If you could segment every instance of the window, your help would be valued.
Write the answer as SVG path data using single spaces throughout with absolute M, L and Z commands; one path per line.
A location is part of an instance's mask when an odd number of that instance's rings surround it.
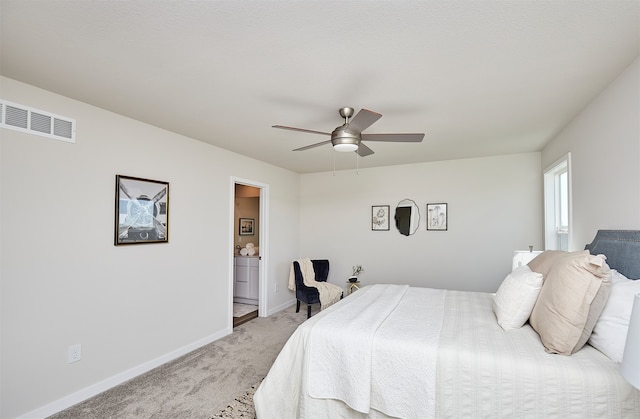
M 544 171 L 544 195 L 545 217 L 545 249 L 565 250 L 569 250 L 570 246 L 571 204 L 570 184 L 571 180 L 570 172 L 570 152 L 567 155 L 556 162 Z

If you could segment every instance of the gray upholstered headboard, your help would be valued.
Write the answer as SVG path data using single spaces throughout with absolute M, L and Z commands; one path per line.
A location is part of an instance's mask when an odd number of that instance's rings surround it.
M 586 245 L 585 249 L 589 250 L 591 254 L 604 254 L 607 258 L 606 262 L 611 269 L 615 269 L 630 279 L 640 279 L 640 230 L 599 230 L 591 243 Z

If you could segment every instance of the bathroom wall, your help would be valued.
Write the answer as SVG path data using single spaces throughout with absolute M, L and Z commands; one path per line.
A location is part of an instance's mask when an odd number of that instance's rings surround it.
M 235 206 L 234 229 L 236 233 L 234 237 L 234 250 L 237 255 L 238 251 L 238 245 L 241 248 L 245 247 L 247 243 L 253 243 L 255 247 L 260 247 L 260 189 L 258 188 L 245 185 L 236 184 L 235 189 Z M 254 219 L 254 224 L 253 235 L 240 235 L 240 218 Z

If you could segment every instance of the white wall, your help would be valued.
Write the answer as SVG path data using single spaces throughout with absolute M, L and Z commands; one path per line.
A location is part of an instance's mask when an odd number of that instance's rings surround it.
M 393 283 L 440 288 L 494 292 L 509 271 L 514 249 L 527 249 L 531 244 L 537 249 L 542 248 L 542 180 L 539 152 L 513 155 L 408 165 L 361 170 L 359 176 L 352 171 L 301 175 L 301 202 L 300 257 L 329 258 L 331 263 L 329 281 L 344 286 L 353 265 L 362 264 L 365 270 L 360 276 L 362 284 Z M 390 205 L 392 215 L 398 202 L 405 198 L 414 199 L 420 210 L 420 227 L 412 237 L 398 234 L 392 218 L 390 231 L 371 231 L 371 205 Z M 449 231 L 426 231 L 426 203 L 448 203 Z
M 298 255 L 298 225 L 289 221 L 299 218 L 299 175 L 293 173 L 6 78 L 0 79 L 2 99 L 77 119 L 77 145 L 0 128 L 0 203 L 1 346 L 1 417 L 10 418 L 30 412 L 41 417 L 152 366 L 231 332 L 231 242 L 232 176 L 269 185 L 269 224 L 272 232 L 269 244 L 261 243 L 269 258 L 267 291 L 273 291 L 277 280 L 281 292 L 267 292 L 269 308 L 290 304 L 293 298 L 286 288 L 289 262 Z M 113 246 L 115 174 L 170 181 L 169 244 Z M 67 347 L 78 343 L 82 345 L 82 361 L 67 365 Z
M 572 221 L 571 244 L 572 250 L 583 249 L 585 244 L 591 242 L 598 229 L 640 229 L 640 58 L 638 58 L 552 141 L 542 150 L 542 163 L 545 168 L 570 150 L 572 165 Z
M 298 175 L 5 78 L 0 78 L 3 99 L 78 119 L 78 143 L 73 145 L 0 128 L 0 183 L 1 417 L 11 418 L 29 412 L 44 415 L 171 356 L 230 332 L 231 239 L 232 176 L 269 185 L 269 244 L 261 243 L 261 253 L 269 259 L 267 291 L 268 303 L 272 310 L 288 306 L 294 297 L 286 290 L 290 261 L 301 256 L 324 257 L 331 259 L 330 281 L 343 286 L 354 264 L 363 264 L 362 283 L 398 283 L 452 289 L 494 291 L 509 270 L 513 249 L 542 248 L 542 168 L 570 150 L 573 163 L 574 241 L 581 245 L 591 240 L 597 228 L 640 228 L 640 64 L 637 60 L 540 153 L 532 153 L 361 170 L 358 176 L 352 171 Z M 116 173 L 171 182 L 169 244 L 113 247 L 113 203 Z M 387 204 L 393 208 L 403 198 L 415 199 L 421 211 L 421 227 L 413 237 L 400 236 L 392 224 L 389 232 L 370 231 L 371 206 Z M 427 231 L 424 216 L 426 203 L 449 203 L 449 231 Z M 67 346 L 82 343 L 83 359 L 76 364 L 66 364 Z

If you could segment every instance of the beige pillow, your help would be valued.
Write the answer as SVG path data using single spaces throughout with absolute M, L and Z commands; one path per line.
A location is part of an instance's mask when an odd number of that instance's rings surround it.
M 537 256 L 528 263 L 529 268 L 533 271 L 541 274 L 546 277 L 551 267 L 558 260 L 564 256 L 568 255 L 568 252 L 560 250 L 547 250 Z
M 591 255 L 586 251 L 566 252 L 550 266 L 538 298 L 529 320 L 531 325 L 538 333 L 547 352 L 570 355 L 581 349 L 589 338 L 593 328 L 605 305 L 610 291 L 610 285 L 611 273 L 603 255 Z

